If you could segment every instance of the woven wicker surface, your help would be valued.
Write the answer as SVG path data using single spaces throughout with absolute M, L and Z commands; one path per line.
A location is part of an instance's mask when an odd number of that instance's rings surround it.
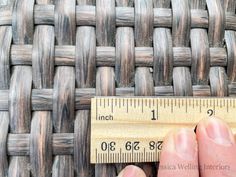
M 125 96 L 129 95 L 142 96 L 235 96 L 236 92 L 236 31 L 236 0 L 103 0 L 53 0 L 0 0 L 0 165 L 0 177 L 50 177 L 87 177 L 91 176 L 102 177 L 112 177 L 117 175 L 123 165 L 90 165 L 89 161 L 90 115 L 90 98 L 96 95 L 110 95 Z M 156 176 L 156 165 L 153 163 L 139 164 L 149 176 Z

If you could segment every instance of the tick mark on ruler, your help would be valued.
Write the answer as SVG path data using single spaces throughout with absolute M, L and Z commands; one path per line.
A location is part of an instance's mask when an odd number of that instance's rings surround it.
M 144 147 L 144 159 L 146 159 L 146 149 Z
M 173 113 L 173 100 L 171 98 L 171 113 Z
M 228 101 L 229 101 L 228 99 L 226 102 L 227 106 L 226 104 L 227 111 L 228 113 L 229 109 Z
M 97 151 L 97 147 L 96 149 L 96 162 L 98 162 L 98 158 L 97 155 L 98 157 Z
M 215 116 L 215 101 L 213 101 L 213 113 Z
M 97 98 L 96 101 L 96 121 L 98 117 L 97 118 L 98 114 L 98 107 Z
M 186 114 L 188 111 L 188 107 L 187 100 L 185 100 L 185 110 Z
M 202 111 L 201 105 L 202 107 L 201 102 L 201 98 L 200 100 L 200 114 Z
M 120 147 L 120 156 L 119 161 L 120 163 L 122 158 L 121 157 L 122 153 L 122 149 Z
M 142 105 L 141 104 L 142 107 L 142 114 L 143 112 L 143 98 L 141 103 Z
M 113 98 L 111 101 L 111 111 L 113 114 Z

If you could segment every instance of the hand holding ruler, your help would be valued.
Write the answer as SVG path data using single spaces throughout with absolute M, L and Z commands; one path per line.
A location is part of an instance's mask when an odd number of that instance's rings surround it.
M 194 97 L 173 97 L 169 98 L 165 97 L 114 97 L 97 97 L 92 99 L 91 104 L 91 146 L 90 150 L 91 154 L 91 163 L 119 163 L 142 162 L 154 162 L 159 161 L 160 153 L 162 147 L 163 139 L 170 130 L 177 129 L 185 127 L 186 128 L 194 129 L 200 120 L 204 118 L 211 118 L 218 117 L 224 119 L 232 129 L 235 134 L 236 132 L 236 99 L 228 97 L 222 98 L 216 98 L 210 97 L 206 98 Z

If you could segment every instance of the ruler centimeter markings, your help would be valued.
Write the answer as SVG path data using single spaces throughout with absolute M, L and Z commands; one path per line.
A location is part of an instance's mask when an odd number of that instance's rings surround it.
M 150 162 L 159 161 L 160 157 L 160 152 L 162 147 L 163 139 L 170 130 L 177 129 L 182 127 L 194 129 L 199 121 L 204 118 L 219 117 L 225 120 L 232 129 L 235 134 L 236 132 L 236 117 L 235 98 L 229 97 L 218 98 L 214 97 L 153 97 L 96 97 L 91 99 L 91 148 L 90 146 L 91 163 L 120 163 L 143 162 Z

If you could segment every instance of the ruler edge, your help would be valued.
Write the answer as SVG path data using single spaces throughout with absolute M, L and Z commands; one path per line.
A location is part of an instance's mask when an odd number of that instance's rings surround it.
M 102 163 L 92 162 L 92 150 L 92 123 L 93 115 L 96 119 L 97 113 L 97 106 L 96 104 L 98 99 L 146 99 L 144 98 L 149 99 L 199 99 L 197 100 L 204 99 L 209 99 L 214 100 L 219 99 L 223 100 L 225 99 L 229 100 L 232 99 L 236 100 L 236 97 L 224 97 L 206 96 L 199 96 L 195 97 L 191 96 L 93 96 L 95 97 L 91 98 L 91 114 L 90 119 L 91 117 L 91 121 L 90 142 L 90 163 L 93 164 L 115 164 L 112 162 Z M 95 108 L 95 111 L 92 111 L 93 108 Z M 144 161 L 144 163 L 148 162 L 150 161 Z M 127 162 L 130 163 L 136 163 L 134 162 Z M 122 162 L 120 163 L 124 163 L 126 162 Z M 138 163 L 140 163 L 139 161 Z

